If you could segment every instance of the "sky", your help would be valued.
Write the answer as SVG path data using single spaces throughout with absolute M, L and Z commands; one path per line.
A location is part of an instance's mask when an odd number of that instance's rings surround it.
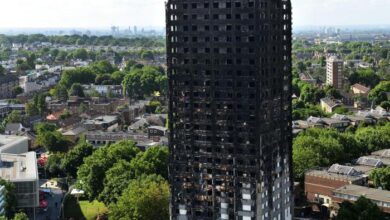
M 0 0 L 0 28 L 108 28 L 113 25 L 122 27 L 135 26 L 133 25 L 148 27 L 163 27 L 165 22 L 164 11 L 164 4 L 165 0 Z M 294 25 L 298 26 L 351 25 L 359 25 L 390 24 L 390 0 L 292 0 L 293 8 L 293 21 Z

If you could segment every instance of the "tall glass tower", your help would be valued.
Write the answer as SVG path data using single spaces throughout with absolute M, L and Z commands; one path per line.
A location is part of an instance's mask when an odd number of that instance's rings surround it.
M 170 135 L 169 139 L 170 155 L 169 175 L 172 195 L 170 209 L 172 219 L 184 220 L 189 219 L 238 219 L 249 220 L 270 219 L 287 220 L 292 219 L 293 208 L 291 163 L 292 158 L 291 105 L 291 6 L 290 0 L 168 0 L 166 7 L 167 49 L 167 62 L 169 82 L 169 121 Z

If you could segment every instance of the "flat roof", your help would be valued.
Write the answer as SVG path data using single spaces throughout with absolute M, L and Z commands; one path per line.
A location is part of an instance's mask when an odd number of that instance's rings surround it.
M 388 202 L 390 203 L 390 191 L 372 188 L 356 185 L 347 185 L 334 190 L 332 192 L 347 195 L 356 196 L 358 197 L 363 196 L 371 200 L 379 201 Z
M 29 152 L 22 154 L 10 154 L 0 153 L 0 178 L 14 182 L 34 181 L 38 180 L 37 164 L 36 153 L 32 151 L 33 152 Z
M 23 141 L 28 140 L 28 138 L 23 136 L 7 135 L 0 135 L 0 149 L 3 146 L 19 142 Z
M 305 175 L 313 176 L 322 178 L 336 180 L 349 181 L 353 181 L 365 178 L 364 176 L 355 176 L 340 174 L 335 173 L 331 173 L 325 170 L 313 170 L 305 173 Z
M 108 123 L 112 123 L 118 120 L 118 117 L 116 116 L 112 116 L 107 115 L 103 116 L 100 116 L 95 118 L 91 120 L 86 120 L 84 124 L 92 124 L 99 125 Z
M 355 166 L 351 166 L 356 170 L 362 172 L 368 175 L 369 174 L 375 169 L 376 169 L 376 167 L 361 165 L 353 165 Z

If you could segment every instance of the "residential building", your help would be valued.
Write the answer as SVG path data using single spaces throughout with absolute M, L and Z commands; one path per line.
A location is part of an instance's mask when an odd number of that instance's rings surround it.
M 14 95 L 14 90 L 18 85 L 18 79 L 16 76 L 12 75 L 0 75 L 0 99 L 6 99 L 13 98 L 15 94 Z
M 59 74 L 42 72 L 33 72 L 29 74 L 28 75 L 19 77 L 19 84 L 22 89 L 23 89 L 24 93 L 29 93 L 41 91 L 45 88 L 49 88 L 55 85 L 56 85 L 60 78 Z
M 90 85 L 83 85 L 84 91 L 86 94 L 91 93 L 95 91 L 99 94 L 102 95 L 110 95 L 114 97 L 122 97 L 123 95 L 123 87 L 120 85 L 96 85 L 92 84 Z
M 166 127 L 158 126 L 149 126 L 147 130 L 148 130 L 148 136 L 149 138 L 154 137 L 159 137 L 166 136 L 168 129 Z
M 291 220 L 293 215 L 293 184 L 291 172 L 291 141 L 292 137 L 291 114 L 291 6 L 290 0 L 195 1 L 179 0 L 168 0 L 166 5 L 167 13 L 167 70 L 169 81 L 169 146 L 170 150 L 169 179 L 172 194 L 170 209 L 171 219 L 177 220 L 198 219 L 208 220 L 215 219 L 240 219 L 245 220 L 258 219 L 269 220 L 278 219 Z
M 26 137 L 22 136 L 4 135 L 0 135 L 0 153 L 19 154 L 28 152 L 29 144 L 29 139 Z
M 106 115 L 104 116 L 100 116 L 93 119 L 84 121 L 83 124 L 86 129 L 90 131 L 95 130 L 100 130 L 104 131 L 109 129 L 111 126 L 115 126 L 118 122 L 118 117 L 114 115 Z
M 354 166 L 353 167 L 360 172 L 362 172 L 367 175 L 369 175 L 374 169 L 384 167 L 385 165 L 380 159 L 367 156 L 365 156 L 357 159 Z
M 310 73 L 306 72 L 303 72 L 299 74 L 299 76 L 300 80 L 311 84 L 317 84 L 317 80 L 312 77 Z
M 0 177 L 11 182 L 15 185 L 15 194 L 17 202 L 16 209 L 24 209 L 35 208 L 39 206 L 39 181 L 37 165 L 36 152 L 28 152 L 21 154 L 14 154 L 0 153 Z
M 329 85 L 333 86 L 336 89 L 342 89 L 343 87 L 343 61 L 339 59 L 335 56 L 332 56 L 327 59 L 326 78 L 326 84 Z
M 323 110 L 328 113 L 332 113 L 336 108 L 341 106 L 341 102 L 337 100 L 335 100 L 331 98 L 326 97 L 326 98 L 321 99 L 320 101 L 322 110 Z
M 348 120 L 341 118 L 342 119 L 330 118 L 324 118 L 314 117 L 312 116 L 307 119 L 307 123 L 309 124 L 309 127 L 316 127 L 333 128 L 342 131 L 346 129 L 350 124 Z
M 333 190 L 333 201 L 340 204 L 344 201 L 348 201 L 353 202 L 357 201 L 359 197 L 363 196 L 368 199 L 370 200 L 378 206 L 382 211 L 386 213 L 390 213 L 390 191 L 366 187 L 365 186 L 353 185 L 344 185 L 346 186 L 341 186 L 340 188 Z
M 351 88 L 352 92 L 356 95 L 368 96 L 369 92 L 370 92 L 370 88 L 367 87 L 357 83 L 357 84 L 352 85 Z
M 148 138 L 148 136 L 141 134 L 128 133 L 120 131 L 118 132 L 108 132 L 96 131 L 93 131 L 86 133 L 86 141 L 96 147 L 99 147 L 108 144 L 112 144 L 122 140 L 133 140 L 138 148 L 139 148 L 143 151 L 147 149 L 149 147 L 158 145 L 165 146 L 166 146 L 166 138 L 158 138 L 158 140 Z
M 10 113 L 15 110 L 15 111 L 19 111 L 23 113 L 25 110 L 25 105 L 23 104 L 11 104 L 7 102 L 0 102 L 0 118 L 4 118 Z
M 5 134 L 8 135 L 22 135 L 26 133 L 29 129 L 25 128 L 21 123 L 7 123 L 6 127 L 5 128 Z
M 328 170 L 312 170 L 305 173 L 305 194 L 308 201 L 318 203 L 324 205 L 328 207 L 332 204 L 333 190 L 346 185 L 353 184 L 362 185 L 366 185 L 368 180 L 367 176 L 361 175 L 363 174 L 352 167 L 337 164 L 333 164 Z

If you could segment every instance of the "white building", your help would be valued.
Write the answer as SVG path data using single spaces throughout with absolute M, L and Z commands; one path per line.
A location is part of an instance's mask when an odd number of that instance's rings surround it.
M 32 151 L 27 153 L 19 154 L 12 154 L 0 153 L 0 177 L 11 182 L 15 185 L 15 191 L 17 202 L 17 208 L 35 208 L 39 206 L 39 179 L 37 165 L 36 153 Z
M 40 72 L 36 72 L 28 75 L 19 77 L 19 84 L 22 89 L 23 89 L 24 93 L 28 93 L 32 92 L 39 91 L 44 88 L 47 88 L 56 85 L 59 80 L 59 75 L 55 74 L 45 74 Z

